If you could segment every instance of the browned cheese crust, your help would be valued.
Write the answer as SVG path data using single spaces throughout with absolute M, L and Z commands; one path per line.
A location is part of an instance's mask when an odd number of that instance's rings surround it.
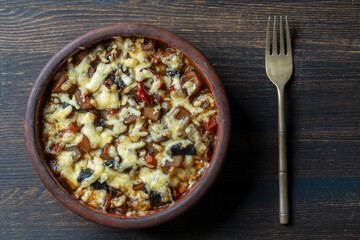
M 55 74 L 51 91 L 43 110 L 42 119 L 42 143 L 51 167 L 57 177 L 73 196 L 86 204 L 103 211 L 129 215 L 144 215 L 173 202 L 190 189 L 209 165 L 216 137 L 217 112 L 214 98 L 206 87 L 201 76 L 188 60 L 181 52 L 148 39 L 115 37 L 81 51 L 67 61 L 64 67 Z

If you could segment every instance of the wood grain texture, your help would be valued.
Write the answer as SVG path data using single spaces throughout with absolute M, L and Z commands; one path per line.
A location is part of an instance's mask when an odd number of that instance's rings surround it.
M 147 239 L 280 239 L 360 239 L 360 234 L 360 110 L 360 1 L 256 1 L 143 1 L 137 0 L 119 1 L 12 1 L 2 0 L 0 6 L 0 153 L 0 239 L 86 239 L 90 238 Z M 37 177 L 28 159 L 23 136 L 23 115 L 28 94 L 36 77 L 49 58 L 69 41 L 91 29 L 120 22 L 141 22 L 165 28 L 181 36 L 199 48 L 215 67 L 226 88 L 230 100 L 233 122 L 232 138 L 228 157 L 218 181 L 205 198 L 183 216 L 159 227 L 137 231 L 124 231 L 96 225 L 77 216 L 58 203 L 45 189 Z M 287 116 L 292 223 L 286 227 L 278 225 L 277 150 L 277 103 L 275 86 L 266 78 L 264 63 L 264 51 L 266 22 L 269 15 L 288 15 L 293 40 L 294 74 L 286 89 L 286 112 Z

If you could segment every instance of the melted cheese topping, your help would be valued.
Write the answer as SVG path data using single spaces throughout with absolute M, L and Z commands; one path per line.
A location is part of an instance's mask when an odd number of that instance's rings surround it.
M 181 77 L 184 71 L 194 71 L 192 67 L 179 51 L 152 48 L 145 39 L 139 38 L 135 39 L 117 37 L 112 40 L 89 49 L 77 63 L 70 59 L 67 63 L 67 79 L 60 87 L 61 91 L 54 90 L 43 111 L 43 143 L 45 152 L 52 156 L 52 167 L 56 174 L 67 182 L 74 191 L 73 195 L 90 206 L 108 211 L 117 212 L 125 208 L 125 214 L 129 215 L 150 213 L 160 206 L 171 203 L 187 191 L 197 180 L 209 165 L 215 134 L 208 126 L 217 113 L 214 99 L 208 91 L 200 91 L 192 80 L 181 84 Z M 145 94 L 151 99 L 152 105 L 139 89 L 139 81 L 143 83 Z M 160 64 L 154 65 L 151 59 L 160 56 Z

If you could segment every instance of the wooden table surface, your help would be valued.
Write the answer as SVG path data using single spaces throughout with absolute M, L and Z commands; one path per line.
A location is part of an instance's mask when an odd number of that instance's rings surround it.
M 128 0 L 121 3 L 109 0 L 96 3 L 90 0 L 74 1 L 14 1 L 0 0 L 0 178 L 0 239 L 243 239 L 360 239 L 360 35 L 360 1 L 287 1 L 287 3 L 263 1 L 142 1 Z M 141 230 L 122 230 L 101 226 L 81 218 L 60 204 L 43 186 L 32 167 L 26 149 L 23 134 L 23 119 L 25 106 L 29 92 L 38 74 L 50 57 L 69 41 L 94 28 L 122 22 L 141 22 L 165 28 L 181 36 L 199 48 L 215 67 L 228 93 L 233 121 L 231 143 L 225 165 L 216 183 L 200 202 L 180 217 L 157 227 Z M 264 51 L 267 16 L 285 15 L 289 17 L 292 36 L 294 60 L 294 73 L 286 89 L 286 108 L 288 132 L 288 155 L 290 178 L 291 225 L 281 226 L 278 221 L 277 142 L 277 100 L 276 89 L 266 76 L 264 65 Z

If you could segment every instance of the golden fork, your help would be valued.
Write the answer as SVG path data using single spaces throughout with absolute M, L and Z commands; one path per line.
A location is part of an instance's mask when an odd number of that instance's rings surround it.
M 270 16 L 268 20 L 266 41 L 265 58 L 266 72 L 269 79 L 274 83 L 277 88 L 278 96 L 278 121 L 279 155 L 279 215 L 281 224 L 288 224 L 289 220 L 288 188 L 287 166 L 286 153 L 286 130 L 284 108 L 284 87 L 292 75 L 293 65 L 291 43 L 289 28 L 287 17 L 285 17 L 286 25 L 286 52 L 285 52 L 283 31 L 282 22 L 282 17 L 280 17 L 280 50 L 278 53 L 278 48 L 276 24 L 276 17 L 274 17 L 273 30 L 272 45 L 270 42 L 270 25 L 271 19 Z

